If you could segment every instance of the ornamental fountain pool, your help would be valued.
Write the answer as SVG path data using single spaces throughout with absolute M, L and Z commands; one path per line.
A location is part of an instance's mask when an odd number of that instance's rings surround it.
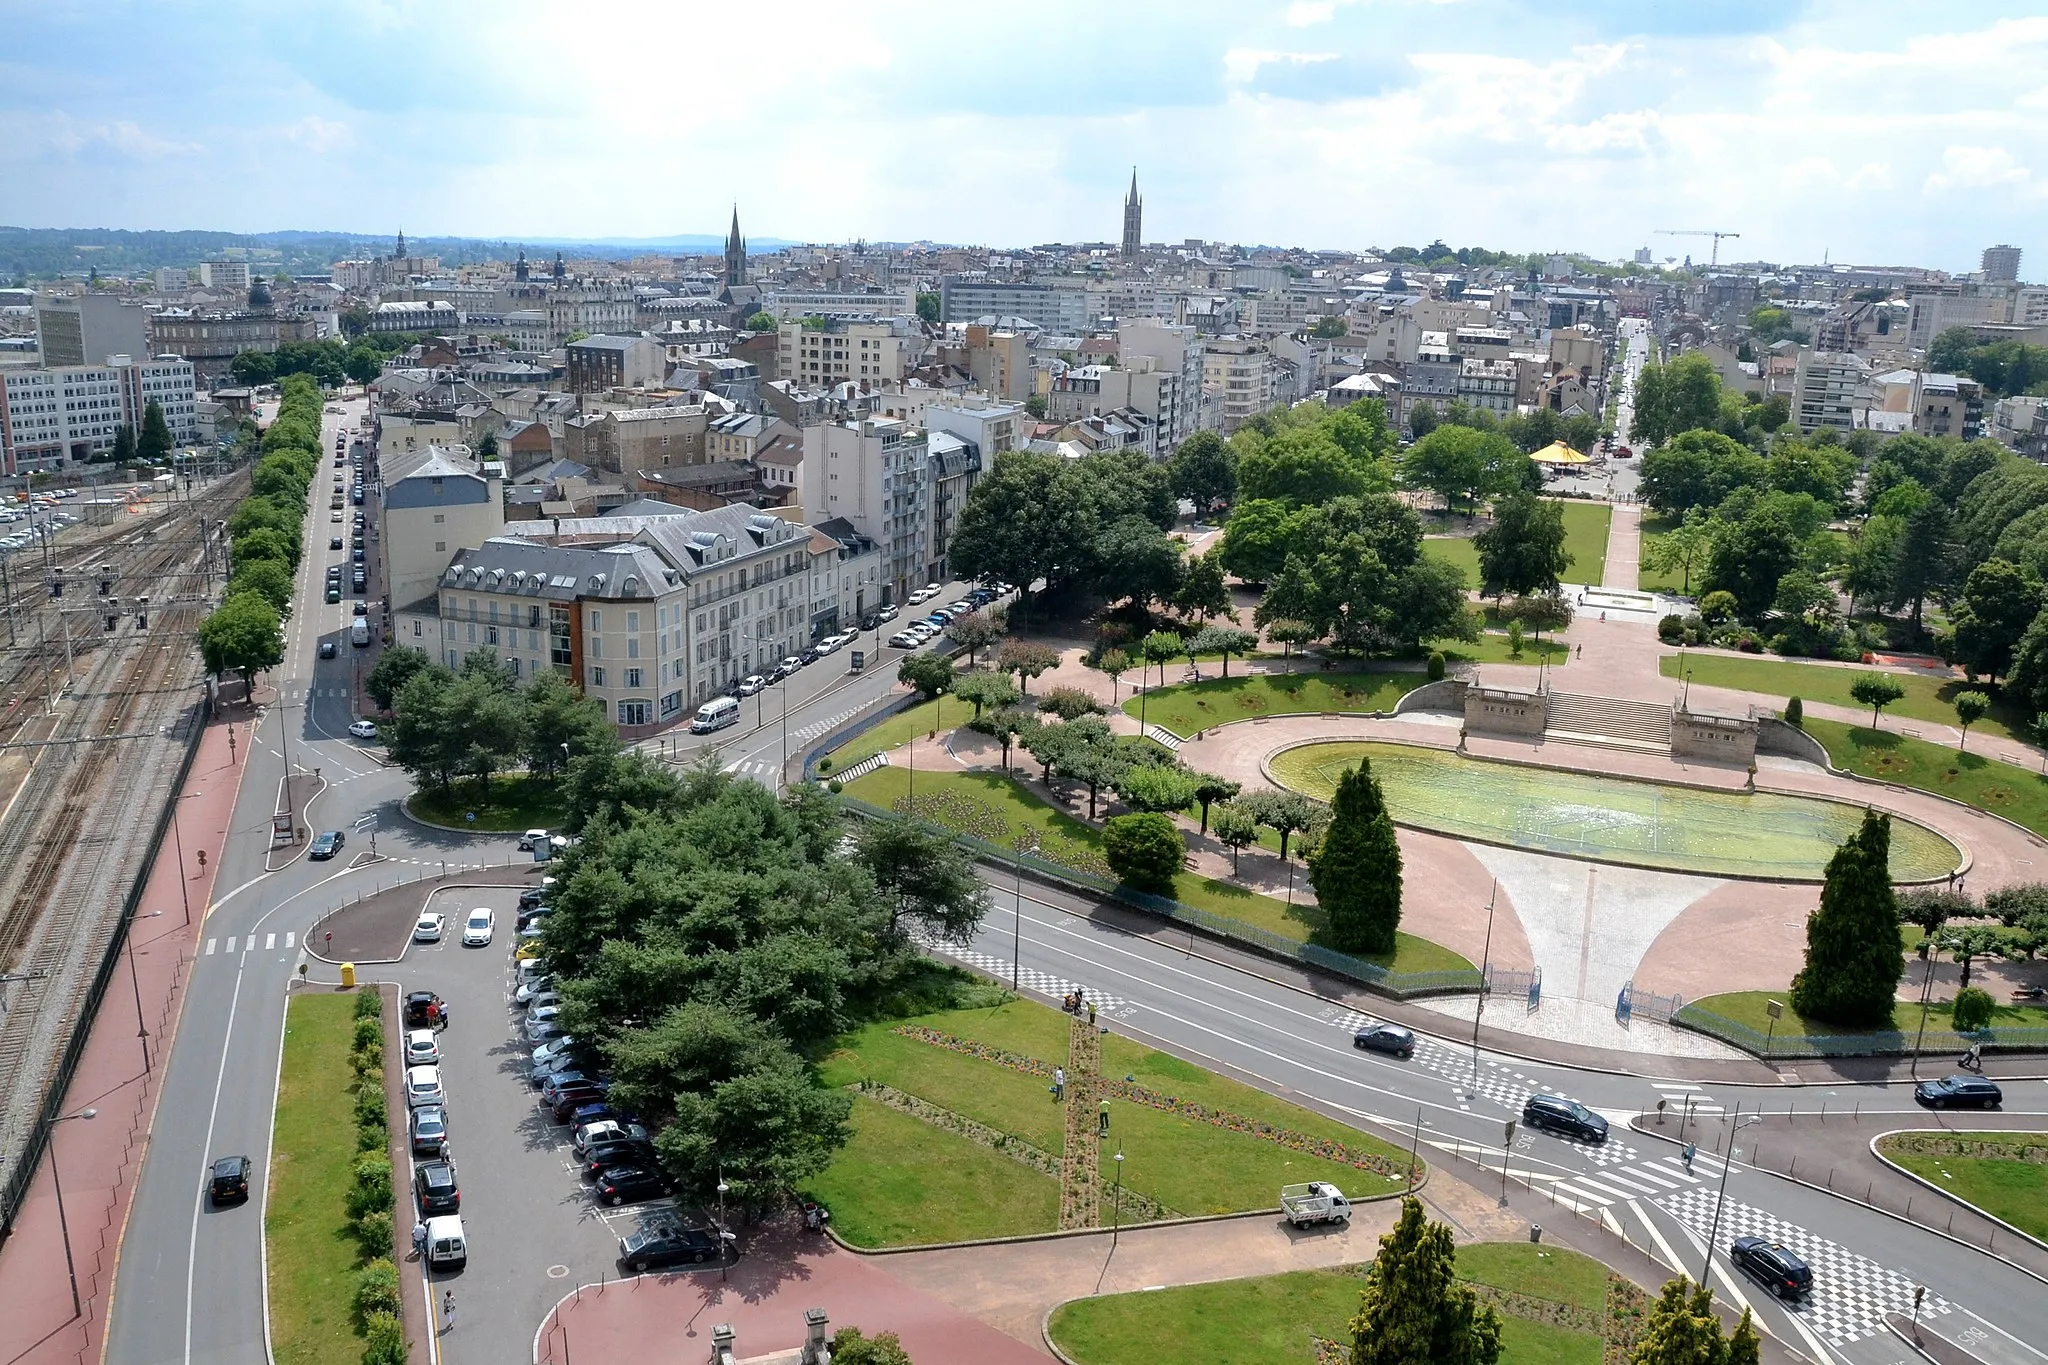
M 1862 807 L 1832 800 L 1776 793 L 1725 791 L 1490 761 L 1436 749 L 1391 743 L 1327 741 L 1301 745 L 1275 753 L 1268 765 L 1274 782 L 1327 801 L 1340 775 L 1367 757 L 1396 822 L 1444 835 L 1564 856 L 1710 875 L 1789 881 L 1820 881 L 1832 853 L 1861 823 Z M 1891 818 L 1890 872 L 1895 884 L 1941 879 L 1962 864 L 1962 854 L 1948 838 L 1894 813 Z

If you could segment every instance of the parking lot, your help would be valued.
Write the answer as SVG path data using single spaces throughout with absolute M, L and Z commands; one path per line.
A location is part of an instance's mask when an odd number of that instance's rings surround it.
M 458 1298 L 458 1327 L 443 1343 L 444 1359 L 454 1364 L 530 1358 L 534 1326 L 563 1293 L 578 1284 L 619 1277 L 617 1242 L 645 1212 L 669 1201 L 600 1209 L 570 1160 L 570 1129 L 554 1122 L 531 1085 L 522 1011 L 511 1002 L 516 981 L 512 958 L 519 886 L 442 888 L 427 906 L 449 916 L 440 944 L 410 944 L 396 974 L 405 991 L 434 991 L 448 1003 L 451 1023 L 440 1035 L 442 1078 L 447 1097 L 450 1156 L 456 1165 L 469 1259 L 464 1269 L 434 1276 L 433 1299 L 452 1287 Z M 490 907 L 498 919 L 492 944 L 484 948 L 462 947 L 463 918 L 476 907 Z M 402 1188 L 411 1189 L 409 1169 Z

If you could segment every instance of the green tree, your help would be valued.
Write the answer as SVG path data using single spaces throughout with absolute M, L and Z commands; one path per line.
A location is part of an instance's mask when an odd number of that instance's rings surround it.
M 1029 725 L 1037 724 L 1034 717 L 1016 707 L 1004 707 L 985 713 L 969 722 L 969 728 L 995 739 L 1001 747 L 1003 768 L 1006 773 L 1010 771 L 1010 758 L 1012 746 Z
M 1169 482 L 1175 496 L 1191 502 L 1198 519 L 1220 506 L 1227 506 L 1236 500 L 1237 489 L 1237 453 L 1214 432 L 1204 430 L 1191 435 L 1176 448 L 1167 465 Z
M 140 431 L 136 439 L 136 456 L 141 463 L 156 465 L 167 463 L 175 444 L 160 401 L 150 398 L 146 403 Z
M 1034 581 L 1043 578 L 1050 589 L 1062 586 L 1093 570 L 1099 518 L 1082 476 L 1058 455 L 1011 451 L 1000 454 L 963 503 L 950 553 L 954 573 L 965 579 L 999 579 L 1022 585 L 1027 592 Z
M 1892 1023 L 1895 988 L 1903 970 L 1903 950 L 1896 903 L 1889 876 L 1889 817 L 1867 809 L 1860 828 L 1839 847 L 1827 866 L 1819 907 L 1808 919 L 1805 964 L 1791 985 L 1791 1005 L 1801 1015 L 1845 1028 L 1889 1028 Z
M 138 449 L 135 430 L 130 424 L 122 423 L 117 430 L 114 444 L 107 458 L 112 464 L 129 465 L 136 462 Z
M 1251 450 L 1240 458 L 1237 473 L 1240 494 L 1244 499 L 1277 501 L 1300 507 L 1315 507 L 1338 497 L 1359 495 L 1369 491 L 1372 481 L 1331 437 L 1318 429 L 1291 429 Z
M 1216 775 L 1193 771 L 1192 776 L 1195 782 L 1194 797 L 1200 808 L 1200 829 L 1205 835 L 1208 831 L 1212 805 L 1233 800 L 1241 790 L 1241 783 Z
M 1101 790 L 1115 787 L 1132 762 L 1100 715 L 1088 715 L 1046 729 L 1064 731 L 1064 744 L 1060 752 L 1059 765 L 1063 774 L 1088 788 L 1088 819 L 1095 819 Z
M 1232 875 L 1237 876 L 1239 869 L 1239 855 L 1243 849 L 1256 842 L 1259 822 L 1249 811 L 1234 803 L 1224 803 L 1215 809 L 1215 832 L 1218 839 L 1232 850 Z
M 1231 613 L 1231 600 L 1225 581 L 1220 552 L 1213 551 L 1187 560 L 1178 586 L 1172 595 L 1172 605 L 1183 619 L 1191 622 L 1210 617 L 1228 617 Z
M 1316 826 L 1323 817 L 1322 807 L 1310 798 L 1299 793 L 1278 791 L 1256 791 L 1240 798 L 1237 804 L 1254 818 L 1259 824 L 1273 829 L 1280 838 L 1280 856 L 1285 861 L 1291 836 Z
M 904 657 L 899 664 L 897 676 L 899 682 L 912 688 L 926 701 L 933 700 L 952 685 L 956 676 L 954 666 L 950 659 L 937 653 L 919 652 Z
M 1226 526 L 1220 548 L 1222 566 L 1246 583 L 1270 583 L 1276 579 L 1284 566 L 1288 551 L 1299 534 L 1304 514 L 1286 501 L 1253 499 L 1239 503 Z
M 228 596 L 246 592 L 254 592 L 268 603 L 283 618 L 289 617 L 294 595 L 294 583 L 291 573 L 284 564 L 276 560 L 258 559 L 243 563 L 235 572 L 228 585 Z
M 381 712 L 391 712 L 397 694 L 413 676 L 434 666 L 433 660 L 423 650 L 400 646 L 383 651 L 365 679 L 364 690 Z
M 1961 729 L 1961 739 L 1959 743 L 1959 752 L 1966 749 L 1968 728 L 1988 712 L 1990 705 L 1989 697 L 1981 691 L 1965 691 L 1955 695 L 1952 701 Z
M 1681 594 L 1690 596 L 1690 577 L 1695 568 L 1703 566 L 1709 557 L 1718 528 L 1705 512 L 1694 511 L 1687 514 L 1681 524 L 1653 539 L 1646 538 L 1643 556 L 1644 566 L 1660 574 L 1678 571 L 1682 574 Z
M 1131 810 L 1143 813 L 1178 813 L 1195 803 L 1197 783 L 1192 773 L 1172 765 L 1156 763 L 1139 763 L 1131 766 L 1117 779 L 1115 791 Z
M 1675 434 L 1665 446 L 1645 454 L 1640 463 L 1642 499 L 1664 516 L 1681 516 L 1695 508 L 1711 509 L 1717 507 L 1739 488 L 1764 483 L 1764 462 L 1754 452 L 1724 434 L 1710 430 L 1686 430 Z
M 1419 401 L 1409 412 L 1409 427 L 1411 436 L 1418 441 L 1432 432 L 1438 426 L 1440 419 L 1435 406 L 1427 401 Z
M 854 845 L 855 857 L 871 876 L 888 909 L 888 932 L 899 936 L 919 928 L 951 943 L 966 943 L 990 909 L 986 890 L 974 873 L 971 857 L 945 832 L 906 816 L 860 822 Z
M 1126 652 L 1117 648 L 1111 648 L 1102 652 L 1094 665 L 1098 670 L 1111 678 L 1113 685 L 1113 694 L 1112 707 L 1116 705 L 1117 692 L 1122 673 L 1128 670 L 1132 661 Z
M 378 377 L 382 369 L 382 357 L 374 348 L 357 343 L 348 350 L 342 360 L 342 369 L 348 379 L 359 384 L 368 384 Z
M 1995 1013 L 1996 1003 L 1991 995 L 1980 988 L 1972 986 L 1960 988 L 1951 1005 L 1951 1022 L 1956 1031 L 1966 1033 L 1976 1032 L 1988 1027 Z
M 1139 643 L 1140 652 L 1148 665 L 1158 665 L 1160 669 L 1160 685 L 1165 685 L 1165 664 L 1183 653 L 1183 639 L 1178 633 L 1170 631 L 1153 631 Z
M 1182 544 L 1141 515 L 1126 514 L 1103 526 L 1093 548 L 1093 579 L 1096 585 L 1113 599 L 1125 595 L 1135 607 L 1145 608 L 1154 600 L 1173 601 L 1181 588 L 1184 572 Z
M 553 782 L 562 777 L 577 758 L 609 754 L 621 747 L 617 732 L 610 722 L 603 701 L 584 697 L 572 684 L 551 669 L 535 674 L 523 693 L 523 723 L 519 747 L 529 771 L 543 781 Z
M 1738 614 L 1747 621 L 1761 620 L 1776 602 L 1781 580 L 1803 564 L 1805 547 L 1794 526 L 1777 507 L 1765 507 L 1733 524 L 1724 524 L 1716 538 L 1703 579 L 1703 588 L 1728 592 L 1736 601 Z
M 1348 332 L 1348 320 L 1340 314 L 1319 318 L 1311 330 L 1311 335 L 1318 339 L 1332 339 L 1344 337 Z
M 1170 896 L 1177 874 L 1182 870 L 1186 852 L 1184 839 L 1169 816 L 1157 813 L 1137 813 L 1111 817 L 1103 826 L 1103 851 L 1105 860 L 1119 880 L 1135 889 Z
M 1024 696 L 1029 697 L 1029 682 L 1058 666 L 1059 654 L 1050 647 L 1035 642 L 1012 639 L 1003 643 L 997 655 L 997 670 L 1005 674 L 1013 673 L 1018 676 L 1020 689 Z
M 981 611 L 972 611 L 954 618 L 947 626 L 947 632 L 955 642 L 967 650 L 969 667 L 973 666 L 979 651 L 994 644 L 1006 634 L 1006 627 L 1002 622 Z
M 1667 363 L 1646 363 L 1638 379 L 1631 436 L 1635 441 L 1658 445 L 1684 433 L 1714 428 L 1720 414 L 1722 394 L 1719 378 L 1710 359 L 1700 352 L 1690 352 Z
M 1555 590 L 1573 558 L 1564 550 L 1565 534 L 1561 504 L 1523 491 L 1496 501 L 1494 523 L 1475 538 L 1481 573 L 1481 595 L 1499 598 L 1508 593 L 1520 595 Z
M 1916 629 L 1921 623 L 1923 606 L 1927 596 L 1944 594 L 1954 583 L 1960 552 L 1953 516 L 1943 504 L 1931 501 L 1905 520 L 1890 597 L 1892 607 L 1910 606 L 1910 616 Z
M 847 1326 L 836 1331 L 831 1342 L 831 1357 L 836 1365 L 912 1365 L 911 1359 L 895 1332 L 882 1332 L 870 1339 L 856 1326 Z M 937 296 L 921 293 L 920 299 Z
M 1311 881 L 1328 922 L 1328 938 L 1331 946 L 1350 953 L 1383 954 L 1394 952 L 1402 899 L 1402 858 L 1380 785 L 1363 758 L 1357 767 L 1340 775 L 1334 795 L 1329 829 L 1308 865 Z
M 1973 569 L 1965 580 L 1961 599 L 1952 612 L 1955 636 L 1955 655 L 1970 673 L 1985 675 L 1994 681 L 2009 672 L 2019 642 L 2043 605 L 2042 584 L 2030 573 L 2004 558 L 1991 558 Z
M 1284 657 L 1292 657 L 1295 645 L 1305 645 L 1320 637 L 1313 627 L 1302 621 L 1282 617 L 1264 621 L 1266 638 L 1282 643 Z
M 1223 663 L 1222 676 L 1227 679 L 1229 659 L 1234 655 L 1250 655 L 1257 652 L 1259 640 L 1257 632 L 1230 626 L 1211 626 L 1199 631 L 1189 642 L 1189 647 L 1195 654 L 1221 654 Z
M 1901 699 L 1904 695 L 1904 688 L 1898 679 L 1883 673 L 1873 673 L 1859 676 L 1850 688 L 1852 697 L 1860 703 L 1870 705 L 1873 712 L 1872 729 L 1878 728 L 1879 713 L 1883 708 Z
M 922 321 L 936 324 L 940 319 L 941 297 L 936 291 L 921 291 L 917 293 L 916 304 L 917 316 Z
M 1448 511 L 1460 495 L 1466 499 L 1468 511 L 1475 511 L 1481 497 L 1509 492 L 1521 486 L 1526 460 L 1507 437 L 1496 432 L 1482 432 L 1461 424 L 1437 427 L 1410 447 L 1401 460 L 1401 478 L 1410 487 L 1430 489 L 1443 497 Z
M 1359 1309 L 1348 1326 L 1351 1338 L 1350 1365 L 1495 1365 L 1501 1354 L 1501 1322 L 1491 1305 L 1481 1305 L 1474 1290 L 1456 1279 L 1456 1252 L 1448 1225 L 1426 1221 L 1419 1199 L 1404 1197 L 1400 1219 L 1392 1230 L 1382 1236 L 1362 1287 Z
M 1959 987 L 1969 987 L 1974 960 L 1980 958 L 2003 956 L 2009 942 L 2000 930 L 1986 925 L 1951 927 L 1938 938 L 1938 949 L 1948 952 L 1960 968 Z
M 744 330 L 759 333 L 778 331 L 778 323 L 775 315 L 764 310 L 751 314 L 744 323 Z
M 979 721 L 985 707 L 1004 708 L 1014 706 L 1021 696 L 1007 674 L 985 671 L 970 671 L 957 674 L 950 686 L 951 693 L 959 699 L 970 703 L 974 708 L 974 718 Z
M 1632 1365 L 1758 1365 L 1760 1343 L 1750 1311 L 1746 1307 L 1734 1331 L 1725 1337 L 1719 1319 L 1712 1306 L 1712 1292 L 1682 1276 L 1666 1283 L 1649 1313 L 1631 1358 Z
M 1078 687 L 1063 686 L 1052 688 L 1039 699 L 1036 708 L 1038 712 L 1057 716 L 1061 719 L 1070 721 L 1081 716 L 1102 714 L 1103 708 L 1090 693 Z
M 241 673 L 246 688 L 253 685 L 253 673 L 276 667 L 283 662 L 282 621 L 276 608 L 260 594 L 251 592 L 231 596 L 201 621 L 197 634 L 204 665 L 218 680 L 230 670 Z

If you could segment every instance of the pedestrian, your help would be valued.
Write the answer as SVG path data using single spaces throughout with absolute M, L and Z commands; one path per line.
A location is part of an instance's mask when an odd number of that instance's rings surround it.
M 427 1230 L 423 1222 L 416 1220 L 412 1233 L 412 1243 L 416 1259 L 424 1259 L 428 1236 Z
M 1065 1075 L 1063 1066 L 1056 1066 L 1054 1076 L 1053 1091 L 1056 1103 L 1063 1102 L 1065 1085 Z
M 1583 657 L 1583 644 L 1581 643 L 1576 646 L 1575 657 Z
M 455 1318 L 455 1299 L 452 1289 L 446 1292 L 443 1303 L 443 1332 L 452 1331 Z
M 1097 1017 L 1097 1002 L 1090 1000 L 1087 1007 L 1088 1016 L 1091 1027 L 1095 1026 Z

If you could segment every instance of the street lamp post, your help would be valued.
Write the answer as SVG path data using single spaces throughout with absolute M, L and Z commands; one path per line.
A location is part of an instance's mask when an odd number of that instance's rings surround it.
M 1489 900 L 1487 925 L 1482 956 L 1481 978 L 1475 1004 L 1475 1015 L 1472 1045 L 1472 1059 L 1470 1093 L 1476 1096 L 1479 1067 L 1479 1040 L 1484 1001 L 1488 992 L 1487 973 L 1490 967 L 1490 941 L 1497 901 L 1497 880 L 1495 878 Z
M 1112 1255 L 1115 1250 L 1120 1232 L 1121 1196 L 1121 1171 L 1125 1156 L 1121 1148 L 1114 1154 L 1115 1168 L 1115 1184 L 1113 1196 L 1113 1220 Z
M 174 844 L 177 854 L 177 872 L 185 925 L 190 926 L 189 889 L 187 885 L 187 875 L 184 870 L 185 862 L 182 841 L 180 815 L 182 802 L 204 794 L 195 792 L 190 794 L 182 793 L 174 799 L 171 808 L 171 823 L 174 836 Z
M 729 1276 L 728 1258 L 726 1251 L 728 1240 L 726 1205 L 726 1196 L 730 1188 L 723 1178 L 721 1169 L 716 1189 L 719 1199 L 719 1225 L 721 1268 L 721 1281 L 727 1281 Z
M 1761 1112 L 1747 1116 L 1739 1116 L 1739 1106 L 1722 1155 L 1723 1165 L 1714 1215 L 1704 1250 L 1702 1272 L 1698 1282 L 1702 1288 L 1706 1287 L 1713 1251 L 1722 1217 L 1729 1169 L 1735 1156 L 1735 1138 L 1743 1127 L 1749 1124 L 1761 1122 Z
M 54 1188 L 74 1308 L 74 1318 L 82 1317 L 82 1302 L 79 1290 L 72 1248 L 68 1233 L 68 1224 L 61 1189 L 61 1179 L 54 1137 L 55 1126 L 63 1122 L 82 1119 L 89 1120 L 96 1116 L 97 1110 L 89 1107 L 75 1114 L 56 1117 L 47 1121 L 46 1147 L 51 1161 Z
M 135 931 L 136 923 L 141 918 L 160 916 L 161 911 L 153 911 L 146 914 L 138 914 L 129 924 L 126 944 L 131 968 L 131 982 L 134 992 L 138 1018 L 138 1038 L 141 1044 L 146 1074 L 151 1071 L 151 1060 L 149 1048 L 149 1033 L 146 1023 L 139 988 L 139 974 L 136 966 Z
M 1933 979 L 1940 944 L 1938 936 L 1930 935 L 1924 940 L 1927 951 L 1926 966 L 1923 978 L 1920 1021 L 1917 1032 L 1910 1074 L 1917 1079 L 1917 1069 L 1931 1004 L 1931 994 Z

